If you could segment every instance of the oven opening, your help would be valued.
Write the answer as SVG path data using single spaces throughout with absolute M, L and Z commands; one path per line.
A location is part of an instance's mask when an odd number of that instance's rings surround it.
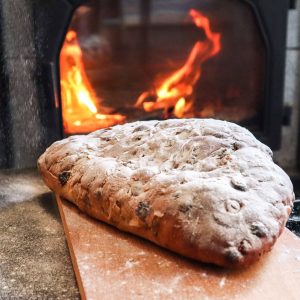
M 236 0 L 188 1 L 173 0 L 168 2 L 159 0 L 145 1 L 87 1 L 76 10 L 70 23 L 60 55 L 60 75 L 64 134 L 84 133 L 122 123 L 140 120 L 179 118 L 216 118 L 236 122 L 258 132 L 262 126 L 265 97 L 264 93 L 266 57 L 265 44 L 254 11 L 250 5 L 243 1 Z

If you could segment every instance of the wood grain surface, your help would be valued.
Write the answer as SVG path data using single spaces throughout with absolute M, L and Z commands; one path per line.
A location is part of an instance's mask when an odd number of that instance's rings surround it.
M 228 270 L 196 262 L 182 257 L 135 236 L 120 231 L 110 226 L 95 220 L 83 214 L 73 205 L 57 197 L 58 204 L 73 264 L 82 299 L 170 299 L 253 299 L 257 300 L 262 299 L 278 300 L 283 299 L 300 299 L 300 239 L 286 228 L 270 253 L 266 254 L 259 262 L 248 268 L 241 270 Z

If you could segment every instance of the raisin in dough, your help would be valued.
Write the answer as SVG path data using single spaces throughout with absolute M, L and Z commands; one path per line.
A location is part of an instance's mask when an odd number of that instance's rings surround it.
M 191 258 L 205 262 L 231 267 L 246 266 L 257 260 L 263 253 L 269 251 L 282 231 L 290 213 L 294 198 L 293 187 L 287 174 L 273 162 L 271 149 L 259 142 L 248 130 L 232 123 L 210 119 L 181 119 L 162 121 L 145 121 L 130 123 L 96 131 L 85 136 L 73 136 L 54 143 L 38 160 L 38 165 L 44 181 L 55 193 L 77 205 L 79 209 L 91 216 L 121 229 L 152 241 L 159 245 Z

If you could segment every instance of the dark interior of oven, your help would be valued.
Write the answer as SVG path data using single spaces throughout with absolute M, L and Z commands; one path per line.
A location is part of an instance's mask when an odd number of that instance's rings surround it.
M 75 33 L 81 51 L 84 70 L 95 94 L 94 101 L 100 113 L 110 110 L 111 114 L 120 113 L 124 116 L 126 122 L 144 119 L 160 119 L 176 117 L 211 117 L 240 123 L 257 132 L 263 130 L 263 119 L 264 113 L 267 46 L 254 9 L 249 4 L 239 1 L 226 0 L 221 2 L 217 0 L 206 2 L 194 0 L 181 2 L 177 0 L 169 1 L 151 0 L 153 1 L 88 1 L 77 9 L 74 14 L 68 30 L 68 34 Z M 155 103 L 155 94 L 167 80 L 171 80 L 172 75 L 183 66 L 187 65 L 196 44 L 202 46 L 189 67 L 194 70 L 186 70 L 185 78 L 176 79 L 165 93 L 170 93 L 162 99 L 159 106 L 150 111 L 145 111 L 141 105 L 136 108 L 135 104 L 142 93 L 150 93 L 142 99 L 147 104 Z M 67 92 L 72 93 L 71 65 L 68 71 L 61 71 L 62 97 Z M 197 27 L 190 15 L 192 11 L 199 13 L 199 21 L 205 18 L 209 23 L 209 29 L 212 36 L 208 37 L 203 26 Z M 64 54 L 75 44 L 66 40 L 61 53 L 60 66 L 65 68 L 66 60 L 72 60 L 71 53 Z M 186 102 L 186 109 L 180 114 L 173 113 L 176 104 L 182 96 Z M 221 47 L 217 53 L 210 53 L 206 48 L 215 46 Z M 193 78 L 192 72 L 200 72 L 197 78 Z M 175 89 L 179 90 L 179 95 L 171 95 Z M 99 121 L 98 128 L 107 126 Z M 70 131 L 76 133 L 76 127 Z M 189 88 L 193 89 L 191 94 Z

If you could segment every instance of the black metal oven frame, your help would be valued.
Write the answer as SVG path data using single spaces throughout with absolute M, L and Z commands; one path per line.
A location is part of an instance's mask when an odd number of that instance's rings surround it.
M 0 0 L 0 86 L 1 90 L 0 99 L 0 168 L 9 167 L 24 167 L 33 165 L 38 155 L 43 152 L 48 145 L 54 141 L 63 137 L 61 108 L 60 103 L 59 62 L 59 55 L 69 23 L 75 9 L 86 2 L 85 0 L 29 0 L 21 1 L 13 0 L 14 4 L 13 8 L 6 4 L 11 1 Z M 287 14 L 289 6 L 289 0 L 240 0 L 250 4 L 255 14 L 265 43 L 267 56 L 266 66 L 266 76 L 264 118 L 263 131 L 253 133 L 263 142 L 267 144 L 274 150 L 280 147 L 283 112 L 283 98 L 286 38 L 287 28 Z M 24 27 L 29 22 L 23 14 L 18 19 L 14 15 L 10 15 L 11 20 L 7 22 L 9 16 L 2 18 L 5 14 L 12 14 L 14 10 L 23 5 L 22 10 L 26 1 L 26 11 L 30 11 L 31 17 L 33 49 L 27 56 L 28 61 L 34 61 L 30 77 L 36 90 L 35 97 L 37 103 L 34 107 L 40 111 L 37 116 L 39 128 L 34 129 L 43 131 L 43 135 L 39 136 L 37 145 L 32 144 L 22 155 L 22 148 L 26 143 L 26 138 L 31 139 L 30 129 L 25 125 L 28 121 L 25 116 L 24 124 L 19 120 L 20 126 L 15 125 L 15 115 L 21 113 L 17 105 L 11 105 L 10 101 L 24 103 L 24 99 L 21 90 L 17 93 L 11 89 L 15 86 L 11 82 L 17 76 L 12 76 L 13 70 L 10 63 L 13 59 L 17 59 L 18 54 L 22 56 L 22 50 L 16 41 L 12 42 L 13 51 L 15 56 L 10 56 L 7 46 L 3 47 L 4 41 L 7 37 L 11 22 L 15 23 L 20 32 L 14 33 L 16 37 L 21 37 L 25 41 L 19 43 L 27 43 L 26 37 L 22 37 Z M 152 0 L 141 0 L 141 10 L 145 3 Z M 30 117 L 30 110 L 26 115 Z M 24 135 L 19 135 L 22 130 Z M 22 80 L 18 74 L 18 80 Z

